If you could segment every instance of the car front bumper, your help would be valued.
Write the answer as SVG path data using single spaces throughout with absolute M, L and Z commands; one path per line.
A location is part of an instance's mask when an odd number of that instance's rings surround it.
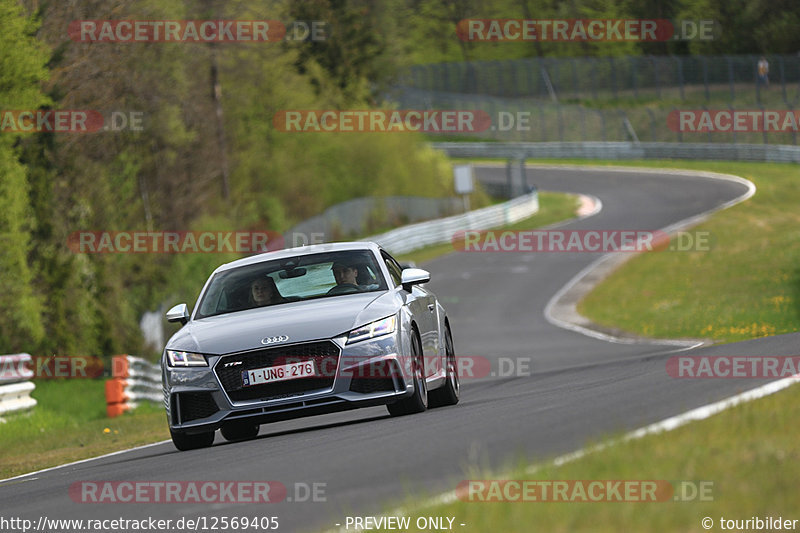
M 346 336 L 284 345 L 234 354 L 207 355 L 208 367 L 172 367 L 162 364 L 165 402 L 170 429 L 178 433 L 201 433 L 215 430 L 228 423 L 259 424 L 371 406 L 389 404 L 414 394 L 410 360 L 402 355 L 410 352 L 402 345 L 403 339 L 399 329 L 394 333 L 348 345 Z M 326 379 L 314 379 L 304 383 L 300 377 L 289 384 L 285 382 L 243 387 L 235 375 L 254 367 L 270 366 L 285 361 L 278 358 L 285 354 L 302 354 L 306 346 L 330 344 L 326 358 L 317 357 L 315 367 Z M 299 359 L 313 357 L 300 355 Z

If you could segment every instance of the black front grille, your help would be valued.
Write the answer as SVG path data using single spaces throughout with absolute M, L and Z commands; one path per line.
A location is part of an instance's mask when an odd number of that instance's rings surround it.
M 220 410 L 210 392 L 186 392 L 176 394 L 180 417 L 180 422 L 183 423 L 194 420 L 205 418 L 214 414 Z M 173 405 L 176 404 L 173 397 Z
M 340 350 L 335 344 L 329 341 L 317 342 L 265 349 L 222 357 L 215 367 L 215 371 L 224 389 L 232 401 L 242 401 L 260 399 L 264 400 L 290 396 L 298 394 L 332 387 L 336 372 Z M 307 377 L 256 385 L 244 386 L 242 375 L 244 371 L 283 365 L 302 361 L 314 361 L 316 377 Z

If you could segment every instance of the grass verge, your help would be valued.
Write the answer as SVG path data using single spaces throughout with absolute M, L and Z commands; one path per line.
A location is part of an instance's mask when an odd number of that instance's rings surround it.
M 168 439 L 169 434 L 162 406 L 144 404 L 131 413 L 112 419 L 107 418 L 105 410 L 104 380 L 49 380 L 37 381 L 32 396 L 37 399 L 38 405 L 31 412 L 6 416 L 6 423 L 0 423 L 0 479 L 132 447 Z
M 455 517 L 456 529 L 466 531 L 535 531 L 561 532 L 584 531 L 682 531 L 704 531 L 700 521 L 707 516 L 713 520 L 712 531 L 721 531 L 720 520 L 777 517 L 800 519 L 796 512 L 796 481 L 800 473 L 800 443 L 790 429 L 800 414 L 800 387 L 794 386 L 758 401 L 742 404 L 712 417 L 671 431 L 617 444 L 558 467 L 546 465 L 532 473 L 530 468 L 519 467 L 503 479 L 549 481 L 560 480 L 653 480 L 669 482 L 676 492 L 667 501 L 647 502 L 585 502 L 578 497 L 566 502 L 499 502 L 458 501 L 452 504 L 420 508 L 408 503 L 412 526 L 418 516 Z M 482 472 L 467 472 L 464 479 L 501 479 L 499 476 Z
M 797 245 L 800 229 L 800 168 L 796 165 L 773 163 L 664 161 L 638 161 L 536 160 L 531 163 L 677 168 L 734 174 L 752 181 L 758 190 L 750 200 L 719 213 L 689 232 L 707 232 L 712 247 L 707 251 L 645 253 L 631 259 L 599 285 L 578 305 L 578 312 L 599 324 L 645 336 L 663 338 L 708 338 L 722 343 L 798 331 L 800 315 L 800 249 Z
M 712 249 L 707 251 L 646 253 L 629 261 L 591 292 L 578 306 L 578 311 L 596 322 L 647 336 L 669 338 L 689 337 L 714 339 L 719 342 L 730 342 L 797 331 L 800 318 L 800 249 L 797 244 L 800 233 L 800 170 L 796 165 L 752 163 L 681 163 L 680 167 L 734 174 L 749 179 L 758 189 L 754 198 L 716 215 L 689 232 L 708 232 Z M 647 166 L 666 166 L 665 162 L 651 162 Z

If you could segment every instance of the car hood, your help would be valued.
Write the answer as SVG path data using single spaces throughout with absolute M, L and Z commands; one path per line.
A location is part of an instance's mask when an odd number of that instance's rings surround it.
M 292 343 L 336 337 L 346 333 L 355 328 L 397 312 L 400 305 L 399 298 L 393 290 L 324 298 L 302 302 L 295 302 L 237 312 L 190 321 L 169 340 L 166 348 L 210 354 L 225 354 L 265 347 L 260 340 L 266 337 L 288 336 L 287 343 Z

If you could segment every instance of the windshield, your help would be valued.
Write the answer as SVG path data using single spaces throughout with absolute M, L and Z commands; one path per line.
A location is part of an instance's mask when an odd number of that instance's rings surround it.
M 257 263 L 217 273 L 202 296 L 198 308 L 196 319 L 260 307 L 278 305 L 291 302 L 356 293 L 387 290 L 386 282 L 371 252 L 359 250 L 296 256 Z

